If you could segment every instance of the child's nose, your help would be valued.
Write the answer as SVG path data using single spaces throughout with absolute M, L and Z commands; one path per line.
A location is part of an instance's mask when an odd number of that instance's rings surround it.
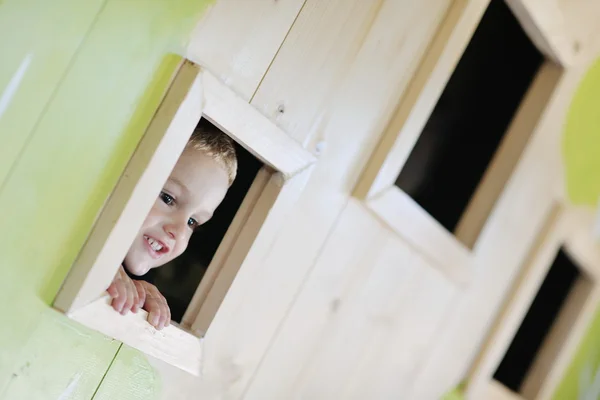
M 184 224 L 173 223 L 164 225 L 164 229 L 167 234 L 171 239 L 176 240 L 180 239 L 182 236 L 185 228 Z

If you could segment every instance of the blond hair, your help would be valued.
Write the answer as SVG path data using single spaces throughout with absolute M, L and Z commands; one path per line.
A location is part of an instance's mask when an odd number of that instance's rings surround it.
M 223 167 L 228 175 L 229 181 L 229 185 L 231 186 L 237 174 L 237 159 L 233 140 L 208 121 L 205 119 L 201 119 L 188 142 L 187 147 L 200 151 L 212 158 Z

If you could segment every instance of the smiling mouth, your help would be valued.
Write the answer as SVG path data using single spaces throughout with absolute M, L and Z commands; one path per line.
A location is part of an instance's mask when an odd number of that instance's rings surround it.
M 153 238 L 146 235 L 143 236 L 144 240 L 151 251 L 151 254 L 157 258 L 168 252 L 169 249 L 161 242 Z

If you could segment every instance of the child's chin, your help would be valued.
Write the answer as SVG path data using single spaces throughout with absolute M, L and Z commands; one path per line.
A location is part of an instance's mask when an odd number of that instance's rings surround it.
M 147 266 L 139 264 L 133 263 L 129 263 L 129 265 L 125 264 L 127 265 L 124 266 L 129 273 L 136 276 L 141 276 L 147 273 L 149 269 Z

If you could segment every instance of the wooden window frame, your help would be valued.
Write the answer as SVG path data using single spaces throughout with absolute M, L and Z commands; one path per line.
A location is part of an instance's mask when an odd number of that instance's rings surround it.
M 519 159 L 515 154 L 522 154 L 528 140 L 541 120 L 568 62 L 538 43 L 542 37 L 554 44 L 557 40 L 557 31 L 551 29 L 552 21 L 543 20 L 539 14 L 545 8 L 530 6 L 530 0 L 510 0 L 511 9 L 520 3 L 527 5 L 516 16 L 540 51 L 555 63 L 547 60 L 534 79 L 460 220 L 454 233 L 448 231 L 408 195 L 394 184 L 397 179 L 431 114 L 489 5 L 490 0 L 469 0 L 453 2 L 430 47 L 386 128 L 353 193 L 367 208 L 422 254 L 450 280 L 460 287 L 467 287 L 472 277 L 472 261 L 478 238 Z M 530 12 L 533 16 L 529 22 L 526 18 Z
M 301 192 L 315 158 L 274 124 L 210 73 L 188 60 L 182 60 L 154 116 L 111 195 L 106 203 L 54 301 L 53 306 L 74 320 L 154 357 L 195 375 L 201 375 L 202 337 L 239 269 L 253 248 L 268 245 L 269 235 L 258 235 L 265 229 L 275 229 L 284 221 L 282 213 L 271 213 L 273 209 L 289 208 Z M 203 116 L 232 138 L 262 162 L 264 166 L 259 172 L 208 269 L 207 280 L 203 279 L 181 325 L 172 324 L 159 332 L 146 322 L 147 314 L 144 310 L 123 316 L 113 310 L 106 292 L 137 233 L 196 126 Z
M 468 398 L 479 398 L 503 400 L 534 399 L 551 399 L 560 381 L 577 350 L 579 345 L 595 315 L 597 305 L 600 300 L 600 252 L 593 234 L 593 216 L 590 210 L 583 208 L 574 208 L 557 205 L 549 216 L 545 227 L 540 234 L 538 239 L 514 288 L 470 373 L 466 390 Z M 563 306 L 537 354 L 523 382 L 521 394 L 513 392 L 492 377 L 511 343 L 561 247 L 566 251 L 580 269 L 582 276 L 574 285 Z

